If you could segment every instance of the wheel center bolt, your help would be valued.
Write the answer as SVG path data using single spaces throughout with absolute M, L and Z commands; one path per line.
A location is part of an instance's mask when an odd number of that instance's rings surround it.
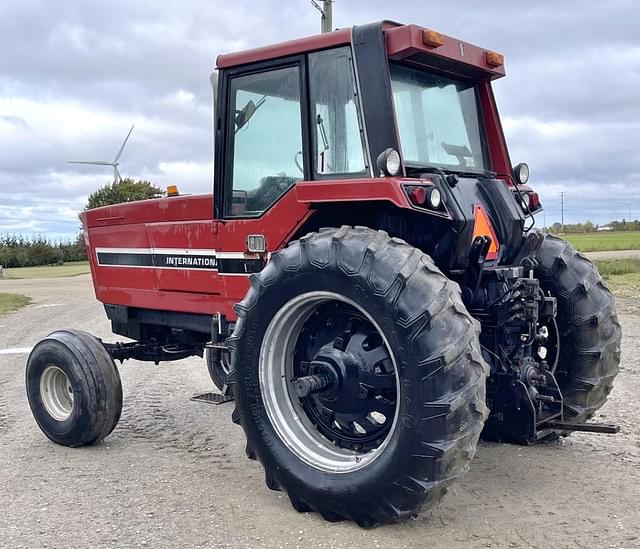
M 334 381 L 330 375 L 326 374 L 314 374 L 297 378 L 293 383 L 293 387 L 296 394 L 299 398 L 304 398 L 311 394 L 323 391 L 332 385 Z

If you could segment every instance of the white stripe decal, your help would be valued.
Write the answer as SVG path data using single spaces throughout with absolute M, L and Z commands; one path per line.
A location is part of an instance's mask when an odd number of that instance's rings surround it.
M 96 254 L 101 253 L 111 253 L 134 254 L 152 254 L 152 248 L 103 248 L 99 247 L 95 249 Z
M 124 254 L 149 254 L 172 255 L 187 255 L 214 256 L 221 259 L 245 259 L 245 252 L 233 252 L 219 251 L 207 249 L 193 249 L 171 248 L 111 248 L 99 247 L 95 248 L 96 254 L 101 253 Z

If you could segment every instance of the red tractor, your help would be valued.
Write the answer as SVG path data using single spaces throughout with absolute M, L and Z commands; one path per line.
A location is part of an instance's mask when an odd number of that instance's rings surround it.
M 75 447 L 99 442 L 114 429 L 121 413 L 122 389 L 115 361 L 129 359 L 160 361 L 205 354 L 213 381 L 235 405 L 233 420 L 245 430 L 247 457 L 261 461 L 269 488 L 286 492 L 297 511 L 316 511 L 330 521 L 346 519 L 368 526 L 401 520 L 438 501 L 450 483 L 468 467 L 480 438 L 528 444 L 576 431 L 616 432 L 616 426 L 586 423 L 605 402 L 619 367 L 621 334 L 613 298 L 594 265 L 563 240 L 533 230 L 534 216 L 542 207 L 537 194 L 527 185 L 527 165 L 512 167 L 490 83 L 505 74 L 502 55 L 418 26 L 385 22 L 354 27 L 218 58 L 215 91 L 215 175 L 213 195 L 168 197 L 95 209 L 81 214 L 96 295 L 104 305 L 114 333 L 132 341 L 110 344 L 80 331 L 57 331 L 35 345 L 27 364 L 27 397 L 40 428 L 55 443 Z

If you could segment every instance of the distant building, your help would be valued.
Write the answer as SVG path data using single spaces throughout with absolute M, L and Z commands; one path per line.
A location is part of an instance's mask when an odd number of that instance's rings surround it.
M 613 228 L 613 227 L 606 225 L 604 226 L 599 226 L 597 229 L 598 232 L 606 232 L 615 230 Z

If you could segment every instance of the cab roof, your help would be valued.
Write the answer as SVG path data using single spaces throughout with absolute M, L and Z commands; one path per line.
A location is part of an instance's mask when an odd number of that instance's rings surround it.
M 456 67 L 464 74 L 477 77 L 485 76 L 494 79 L 505 75 L 503 56 L 498 53 L 417 25 L 405 25 L 387 21 L 379 23 L 385 36 L 387 52 L 390 59 L 398 61 L 405 60 L 418 64 L 444 70 L 453 70 L 457 72 Z M 352 27 L 238 52 L 221 55 L 217 58 L 216 69 L 226 69 L 257 62 L 264 61 L 326 49 L 338 46 L 351 44 Z

